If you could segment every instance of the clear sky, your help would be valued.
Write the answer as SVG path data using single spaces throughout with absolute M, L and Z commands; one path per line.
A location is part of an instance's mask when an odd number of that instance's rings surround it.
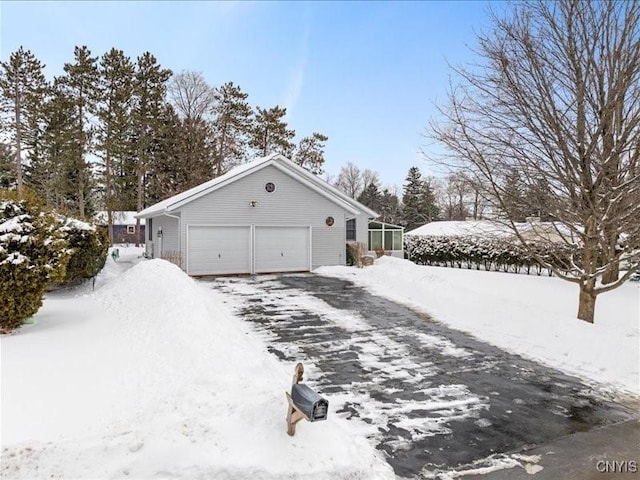
M 114 46 L 134 58 L 146 51 L 152 52 L 166 69 L 199 71 L 213 87 L 232 80 L 249 94 L 249 103 L 263 107 L 287 106 L 289 126 L 296 129 L 297 139 L 317 131 L 329 136 L 326 149 L 326 171 L 333 175 L 350 160 L 362 168 L 378 170 L 383 185 L 402 185 L 409 168 L 417 164 L 425 175 L 432 173 L 420 157 L 420 148 L 430 149 L 423 135 L 429 119 L 436 115 L 434 103 L 444 103 L 451 73 L 447 63 L 455 65 L 473 60 L 475 33 L 487 29 L 489 3 L 484 1 L 346 2 L 189 2 L 185 1 L 97 2 L 16 2 L 0 1 L 0 53 L 3 61 L 21 45 L 30 50 L 45 64 L 47 77 L 61 74 L 64 63 L 72 61 L 74 45 L 87 45 L 94 55 L 101 55 Z M 493 2 L 491 8 L 504 6 Z

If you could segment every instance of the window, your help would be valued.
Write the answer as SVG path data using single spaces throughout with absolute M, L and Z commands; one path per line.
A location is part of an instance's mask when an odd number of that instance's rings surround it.
M 346 221 L 346 240 L 349 241 L 356 241 L 356 220 L 354 219 L 350 219 Z
M 370 231 L 369 234 L 369 249 L 370 251 L 378 249 L 381 249 L 383 244 L 382 242 L 383 240 L 382 232 L 383 231 L 380 230 L 376 231 Z
M 152 235 L 153 230 L 152 225 L 152 220 L 150 217 L 147 221 L 148 231 L 149 232 L 148 235 L 149 241 L 151 241 L 153 240 Z
M 133 225 L 128 225 L 127 228 L 127 233 L 130 234 L 135 234 L 135 226 Z

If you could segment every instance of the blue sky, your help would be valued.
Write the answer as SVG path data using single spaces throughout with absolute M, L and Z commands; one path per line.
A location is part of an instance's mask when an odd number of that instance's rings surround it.
M 429 119 L 436 115 L 434 104 L 444 102 L 451 73 L 448 64 L 459 64 L 474 60 L 469 47 L 475 46 L 475 33 L 488 28 L 488 2 L 475 1 L 439 2 L 221 2 L 11 2 L 1 1 L 0 6 L 0 53 L 3 60 L 21 45 L 30 50 L 45 64 L 48 77 L 60 74 L 64 63 L 72 61 L 74 45 L 87 45 L 94 55 L 101 55 L 112 47 L 120 48 L 133 58 L 146 51 L 153 53 L 164 67 L 174 71 L 189 70 L 201 72 L 212 86 L 232 80 L 249 94 L 249 103 L 263 107 L 287 106 L 289 125 L 296 130 L 297 139 L 317 131 L 329 136 L 326 151 L 326 172 L 336 174 L 349 160 L 361 167 L 377 170 L 383 183 L 401 186 L 409 168 L 417 164 L 425 174 L 433 173 L 420 157 L 420 148 L 431 149 L 423 135 Z M 494 2 L 492 8 L 503 6 Z

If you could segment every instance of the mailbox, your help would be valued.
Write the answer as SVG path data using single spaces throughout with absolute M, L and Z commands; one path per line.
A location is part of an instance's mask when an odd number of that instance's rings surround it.
M 320 396 L 320 395 L 305 384 L 292 384 L 291 397 L 294 406 L 311 422 L 325 420 L 327 419 L 328 405 L 328 401 Z

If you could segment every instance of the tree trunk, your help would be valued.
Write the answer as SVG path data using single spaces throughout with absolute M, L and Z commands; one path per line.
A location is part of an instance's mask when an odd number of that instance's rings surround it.
M 616 282 L 619 278 L 619 260 L 612 260 L 609 264 L 603 275 L 602 280 L 602 284 L 610 284 Z
M 590 323 L 594 323 L 596 296 L 594 293 L 594 281 L 590 281 L 585 284 L 580 284 L 579 306 L 577 318 Z
M 138 188 L 137 197 L 137 211 L 140 212 L 143 208 L 144 191 L 143 193 L 144 186 L 144 174 L 143 167 L 139 165 L 138 169 L 137 188 Z M 142 241 L 141 238 L 140 219 L 136 219 L 136 247 L 138 247 Z
M 16 85 L 15 111 L 16 133 L 16 155 L 15 159 L 16 165 L 16 178 L 17 184 L 18 200 L 23 200 L 23 180 L 22 175 L 21 152 L 21 136 L 22 132 L 21 119 L 21 101 L 17 84 Z

